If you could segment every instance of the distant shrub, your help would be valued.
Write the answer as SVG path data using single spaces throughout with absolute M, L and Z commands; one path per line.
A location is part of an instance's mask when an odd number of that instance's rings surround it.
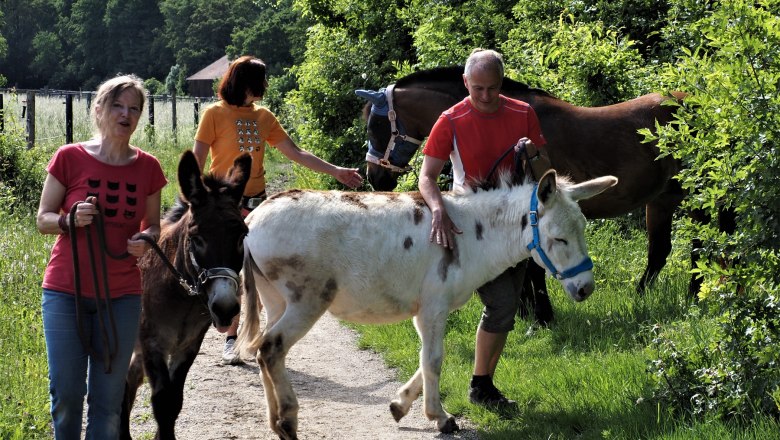
M 45 174 L 45 168 L 49 155 L 41 149 L 35 149 L 28 150 L 24 134 L 20 129 L 12 128 L 6 128 L 6 132 L 0 134 L 0 211 L 12 214 L 16 212 L 24 212 L 37 209 Z

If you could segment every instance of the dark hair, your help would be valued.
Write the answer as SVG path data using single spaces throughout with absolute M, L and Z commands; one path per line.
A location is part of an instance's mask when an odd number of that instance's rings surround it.
M 253 96 L 263 97 L 267 86 L 266 73 L 266 67 L 263 61 L 252 56 L 242 56 L 231 63 L 227 71 L 220 82 L 218 92 L 220 98 L 232 105 L 241 106 L 245 104 L 247 91 L 251 92 Z

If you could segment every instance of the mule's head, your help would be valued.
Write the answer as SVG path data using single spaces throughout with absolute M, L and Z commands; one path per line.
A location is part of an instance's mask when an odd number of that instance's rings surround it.
M 200 168 L 193 153 L 187 150 L 179 161 L 178 176 L 182 198 L 190 207 L 185 248 L 187 252 L 188 270 L 193 276 L 197 276 L 196 284 L 201 294 L 205 294 L 208 299 L 208 306 L 214 325 L 221 331 L 225 331 L 235 316 L 240 310 L 240 295 L 238 274 L 241 269 L 244 255 L 243 242 L 248 230 L 241 214 L 240 203 L 251 169 L 251 156 L 246 153 L 237 158 L 226 177 L 220 178 L 211 175 L 201 176 Z
M 406 134 L 404 127 L 400 120 L 396 118 L 396 136 L 393 136 L 390 120 L 390 110 L 386 95 L 386 88 L 378 91 L 366 90 L 356 90 L 355 94 L 369 101 L 364 111 L 366 114 L 368 144 L 366 177 L 368 181 L 376 191 L 392 191 L 397 185 L 398 177 L 405 173 L 410 161 L 419 147 L 419 145 L 404 138 Z M 392 148 L 383 166 L 385 155 L 392 140 Z
M 585 218 L 576 202 L 594 196 L 617 184 L 617 178 L 609 175 L 577 184 L 571 184 L 557 177 L 555 170 L 549 170 L 541 179 L 532 197 L 530 219 L 532 238 L 527 245 L 535 262 L 560 282 L 570 297 L 576 301 L 582 301 L 592 293 L 595 287 L 592 269 L 593 265 L 588 254 L 585 236 Z

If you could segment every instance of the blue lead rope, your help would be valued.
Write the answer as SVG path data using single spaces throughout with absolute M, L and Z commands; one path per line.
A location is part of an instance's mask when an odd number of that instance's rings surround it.
M 575 266 L 560 273 L 550 260 L 544 251 L 540 243 L 538 224 L 538 203 L 537 192 L 538 184 L 535 184 L 532 192 L 529 216 L 533 234 L 533 241 L 527 245 L 527 249 L 530 251 L 535 249 L 552 276 L 559 280 L 569 278 L 593 268 L 593 263 L 588 255 L 582 262 Z

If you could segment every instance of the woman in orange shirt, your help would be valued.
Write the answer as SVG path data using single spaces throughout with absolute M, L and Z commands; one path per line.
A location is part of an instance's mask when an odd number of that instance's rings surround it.
M 202 168 L 205 164 L 207 156 L 211 154 L 210 172 L 219 175 L 227 173 L 236 157 L 245 152 L 250 153 L 253 159 L 251 175 L 242 200 L 243 211 L 245 216 L 266 198 L 264 160 L 266 143 L 276 148 L 289 159 L 315 171 L 329 174 L 348 187 L 353 188 L 360 186 L 364 180 L 357 169 L 336 166 L 297 146 L 288 135 L 272 112 L 255 103 L 261 101 L 268 86 L 266 67 L 262 60 L 249 56 L 243 56 L 231 63 L 219 86 L 218 93 L 221 100 L 205 109 L 195 137 L 193 150 Z M 236 339 L 239 317 L 237 316 L 228 331 L 222 359 L 224 364 L 239 364 L 242 360 L 234 353 L 233 346 Z

